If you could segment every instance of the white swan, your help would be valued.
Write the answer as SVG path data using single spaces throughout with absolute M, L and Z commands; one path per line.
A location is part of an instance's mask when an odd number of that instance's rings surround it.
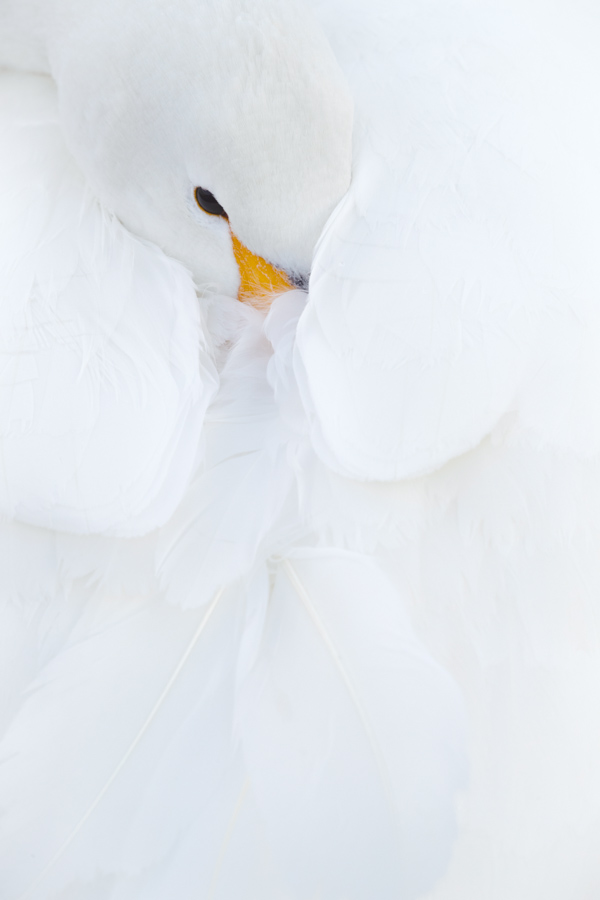
M 165 900 L 169 898 L 412 898 L 585 898 L 599 879 L 593 840 L 600 801 L 597 636 L 599 480 L 597 257 L 597 134 L 584 115 L 591 88 L 584 54 L 571 59 L 559 37 L 549 68 L 541 45 L 513 14 L 471 4 L 260 1 L 85 3 L 0 2 L 0 60 L 9 68 L 52 74 L 3 73 L 0 83 L 1 507 L 3 511 L 0 882 L 6 900 Z M 268 315 L 246 303 L 257 265 L 276 288 L 311 277 L 309 290 L 276 295 Z M 459 808 L 459 840 L 453 846 L 456 791 L 465 785 L 463 702 L 467 711 L 471 775 Z

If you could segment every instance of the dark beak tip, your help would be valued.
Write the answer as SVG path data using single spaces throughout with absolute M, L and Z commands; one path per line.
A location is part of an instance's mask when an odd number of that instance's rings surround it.
M 308 290 L 309 280 L 309 275 L 300 274 L 296 273 L 289 273 L 288 276 L 291 283 L 294 287 L 301 290 L 306 291 Z

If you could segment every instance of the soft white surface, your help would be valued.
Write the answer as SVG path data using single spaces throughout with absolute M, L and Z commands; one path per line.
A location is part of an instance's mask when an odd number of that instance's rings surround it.
M 375 3 L 368 11 L 359 3 L 349 3 L 347 25 L 340 37 L 332 8 L 328 30 L 355 87 L 357 128 L 355 174 L 351 188 L 321 239 L 312 270 L 309 306 L 299 328 L 296 368 L 306 403 L 313 413 L 313 436 L 318 454 L 333 468 L 352 477 L 387 480 L 417 476 L 476 446 L 505 413 L 513 409 L 540 367 L 555 366 L 557 337 L 568 347 L 583 340 L 569 317 L 598 317 L 590 304 L 598 283 L 597 245 L 600 239 L 598 159 L 600 136 L 593 76 L 598 72 L 541 27 L 541 39 L 519 25 L 519 18 L 482 4 L 467 10 L 445 3 Z M 595 369 L 577 375 L 595 391 Z M 360 35 L 361 55 L 357 61 L 351 55 Z M 536 385 L 536 406 L 546 402 Z M 380 91 L 390 81 L 394 90 Z
M 397 592 L 372 562 L 346 552 L 324 549 L 292 552 L 277 569 L 264 628 L 262 653 L 250 676 L 244 682 L 238 711 L 245 760 L 272 844 L 299 896 L 359 898 L 374 895 L 383 899 L 418 896 L 445 869 L 454 831 L 452 794 L 464 771 L 462 752 L 462 701 L 444 670 L 435 666 L 413 635 Z
M 49 79 L 4 74 L 0 87 L 0 282 L 3 286 L 0 313 L 0 439 L 1 443 L 0 508 L 4 513 L 35 524 L 81 532 L 111 531 L 129 535 L 150 530 L 166 521 L 180 500 L 190 476 L 205 412 L 217 388 L 217 375 L 208 351 L 193 283 L 181 265 L 165 256 L 154 246 L 140 242 L 98 204 L 65 149 L 57 117 L 55 91 Z
M 182 265 L 125 230 L 94 198 L 64 146 L 48 77 L 2 74 L 0 81 L 2 379 L 0 383 L 4 519 L 0 525 L 0 895 L 7 900 L 315 900 L 409 900 L 593 900 L 600 889 L 600 634 L 600 397 L 598 128 L 591 32 L 536 11 L 493 11 L 488 3 L 311 2 L 350 85 L 356 111 L 353 184 L 317 246 L 309 297 L 297 290 L 275 300 L 267 316 L 226 297 L 197 296 Z

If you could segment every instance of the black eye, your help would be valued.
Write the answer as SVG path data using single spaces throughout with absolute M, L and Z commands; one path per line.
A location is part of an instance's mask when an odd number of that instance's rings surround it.
M 228 218 L 227 214 L 211 192 L 200 187 L 195 188 L 195 197 L 198 204 L 201 209 L 210 214 Z

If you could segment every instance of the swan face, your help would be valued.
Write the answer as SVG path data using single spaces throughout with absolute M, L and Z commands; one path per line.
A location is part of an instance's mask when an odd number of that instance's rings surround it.
M 154 242 L 191 269 L 200 290 L 236 295 L 241 277 L 234 253 L 234 241 L 295 277 L 308 275 L 314 246 L 327 218 L 348 187 L 351 171 L 352 102 L 339 67 L 319 27 L 303 7 L 287 0 L 226 0 L 170 4 L 161 0 L 93 3 L 71 5 L 69 28 L 56 32 L 50 46 L 50 64 L 58 84 L 61 113 L 69 146 L 101 201 L 133 232 Z M 212 193 L 228 217 L 206 213 L 197 203 L 196 187 Z

